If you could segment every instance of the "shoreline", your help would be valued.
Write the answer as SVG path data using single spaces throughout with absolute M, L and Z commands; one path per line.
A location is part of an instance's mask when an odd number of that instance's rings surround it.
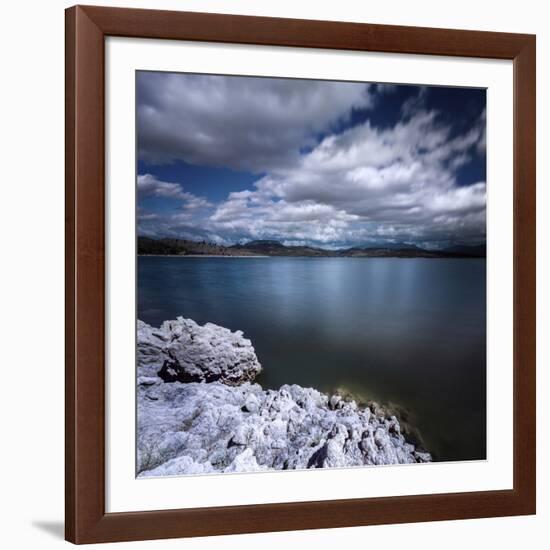
M 137 254 L 138 257 L 167 257 L 190 258 L 253 258 L 270 258 L 274 256 L 262 255 L 227 255 L 205 254 Z
M 137 254 L 137 257 L 161 257 L 184 258 L 232 258 L 243 259 L 266 258 L 297 258 L 320 259 L 349 259 L 354 260 L 377 259 L 387 259 L 410 260 L 422 259 L 429 260 L 486 260 L 486 257 L 462 256 L 464 257 L 442 256 L 439 257 L 435 256 L 367 256 L 318 256 L 296 255 L 226 255 L 204 254 Z

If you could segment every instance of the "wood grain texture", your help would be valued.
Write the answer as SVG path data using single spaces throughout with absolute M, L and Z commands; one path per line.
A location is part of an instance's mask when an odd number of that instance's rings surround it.
M 106 35 L 151 38 L 267 45 L 350 50 L 362 50 L 386 52 L 498 58 L 503 59 L 512 59 L 527 35 L 429 28 L 278 18 L 137 9 L 114 8 L 110 9 L 94 6 L 84 6 L 85 11 Z
M 74 347 L 75 341 L 75 287 L 74 283 L 75 263 L 75 171 L 76 163 L 74 142 L 76 110 L 75 106 L 75 11 L 66 12 L 65 23 L 65 133 L 66 137 L 65 144 L 65 442 L 65 535 L 68 540 L 75 540 L 75 478 L 76 472 L 75 439 L 76 435 L 75 424 L 75 374 L 76 360 Z
M 75 9 L 67 11 L 67 112 L 66 147 L 69 154 L 66 177 L 67 197 L 67 296 L 66 300 L 67 326 L 66 344 L 69 351 L 66 361 L 67 382 L 66 387 L 66 427 L 67 490 L 69 506 L 66 510 L 67 538 L 77 542 L 83 530 L 100 522 L 104 514 L 104 447 L 105 443 L 104 422 L 104 384 L 105 278 L 104 231 L 104 35 L 82 10 Z
M 526 39 L 524 46 L 514 60 L 514 421 L 514 486 L 525 503 L 531 506 L 531 513 L 535 513 L 536 493 L 536 268 L 536 40 L 534 36 Z
M 350 526 L 530 514 L 535 513 L 536 492 L 535 461 L 535 177 L 535 37 L 527 35 L 224 15 L 78 6 L 66 11 L 66 539 L 75 543 L 85 543 Z M 106 36 L 121 36 L 268 45 L 508 59 L 514 61 L 514 486 L 514 490 L 311 502 L 105 514 L 105 363 L 105 314 L 104 41 Z

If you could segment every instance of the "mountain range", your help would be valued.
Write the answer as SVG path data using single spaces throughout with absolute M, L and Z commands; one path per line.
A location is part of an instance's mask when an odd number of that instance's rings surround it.
M 427 250 L 411 244 L 403 243 L 384 243 L 373 245 L 358 246 L 335 250 L 331 250 L 307 246 L 288 246 L 276 240 L 253 240 L 246 243 L 227 246 L 202 241 L 198 242 L 189 240 L 168 238 L 156 239 L 139 236 L 137 246 L 139 255 L 188 255 L 241 256 L 318 257 L 400 257 L 411 258 L 415 257 L 430 258 L 486 258 L 486 245 L 455 245 L 441 250 Z

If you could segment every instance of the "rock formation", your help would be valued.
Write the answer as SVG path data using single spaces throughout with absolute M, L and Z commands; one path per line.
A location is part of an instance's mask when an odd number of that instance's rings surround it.
M 265 390 L 252 382 L 261 369 L 252 345 L 242 334 L 209 323 L 201 327 L 191 320 L 179 318 L 154 329 L 139 320 L 138 328 L 138 476 L 158 476 L 202 473 L 255 471 L 269 469 L 291 469 L 337 467 L 426 462 L 431 460 L 430 454 L 419 450 L 406 440 L 395 416 L 382 415 L 368 407 L 361 409 L 353 400 L 345 399 L 338 395 L 328 396 L 314 389 L 287 384 L 278 390 Z
M 137 328 L 138 366 L 140 376 L 158 376 L 166 382 L 208 382 L 219 381 L 229 385 L 237 385 L 253 379 L 262 370 L 250 341 L 246 339 L 241 331 L 232 332 L 228 329 L 209 323 L 201 326 L 191 320 L 179 317 L 176 321 L 165 321 L 159 329 L 155 329 L 139 320 Z

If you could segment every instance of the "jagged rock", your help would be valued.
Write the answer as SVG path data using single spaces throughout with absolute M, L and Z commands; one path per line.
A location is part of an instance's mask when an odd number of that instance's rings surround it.
M 337 467 L 424 462 L 432 460 L 428 452 L 416 449 L 401 436 L 397 419 L 377 415 L 367 408 L 362 410 L 352 401 L 337 400 L 337 409 L 332 407 L 330 398 L 314 389 L 297 386 L 284 386 L 278 391 L 264 390 L 257 384 L 245 383 L 239 386 L 231 386 L 218 382 L 208 384 L 192 383 L 165 383 L 158 379 L 154 385 L 140 385 L 138 389 L 138 470 L 140 476 L 180 475 L 197 473 L 254 471 L 266 469 L 291 469 Z
M 327 396 L 314 389 L 286 385 L 277 390 L 263 390 L 259 385 L 249 383 L 262 370 L 251 343 L 240 331 L 234 332 L 210 323 L 202 326 L 181 317 L 174 321 L 166 321 L 158 330 L 138 320 L 138 475 L 143 476 L 159 476 L 203 473 L 257 471 L 267 469 L 291 469 L 337 467 L 424 462 L 432 461 L 430 454 L 407 441 L 402 433 L 399 421 L 375 404 L 361 408 L 350 396 Z
M 137 324 L 137 357 L 138 375 L 148 377 L 157 377 L 157 372 L 164 362 L 169 358 L 166 352 L 164 351 L 169 342 L 169 335 L 161 329 L 155 329 L 138 319 Z
M 241 331 L 232 332 L 228 329 L 211 323 L 201 326 L 191 320 L 180 317 L 176 320 L 164 322 L 160 328 L 156 329 L 138 320 L 137 331 L 138 343 L 137 347 L 138 375 L 147 378 L 158 376 L 166 382 L 207 382 L 220 381 L 231 386 L 253 380 L 262 369 L 250 340 L 246 339 Z

